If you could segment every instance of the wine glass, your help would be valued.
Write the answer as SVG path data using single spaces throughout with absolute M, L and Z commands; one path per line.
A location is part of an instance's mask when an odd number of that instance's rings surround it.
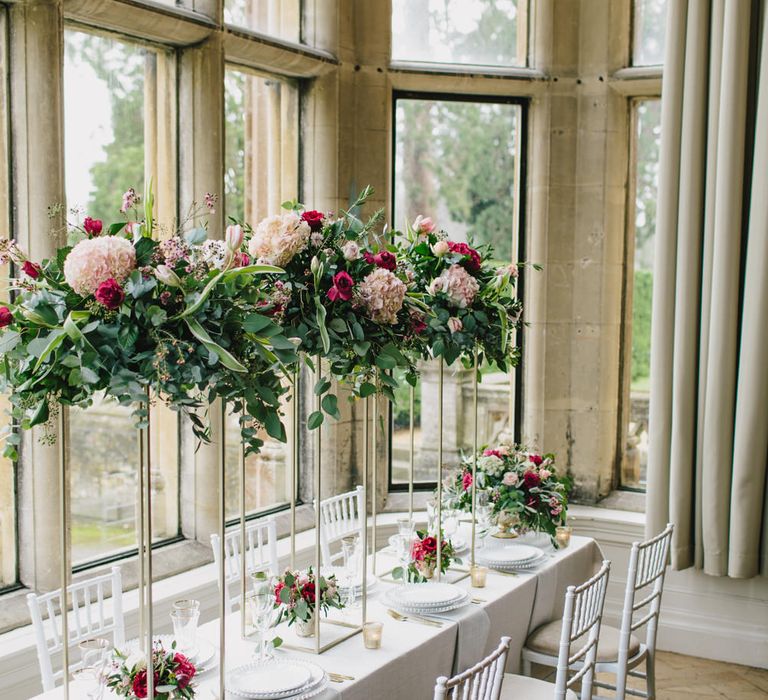
M 267 644 L 267 631 L 270 627 L 273 619 L 275 598 L 272 592 L 263 591 L 261 592 L 251 592 L 246 597 L 246 603 L 251 616 L 252 623 L 258 634 L 257 649 L 257 660 L 262 663 L 268 659 Z
M 111 643 L 106 639 L 97 637 L 81 641 L 78 646 L 81 654 L 81 668 L 76 672 L 77 680 L 85 685 L 88 697 L 93 700 L 99 700 L 102 696 L 106 682 L 105 668 L 110 657 Z
M 493 506 L 489 500 L 488 492 L 484 491 L 477 491 L 475 495 L 475 516 L 480 527 L 480 537 L 481 547 L 485 545 L 485 539 L 490 531 Z
M 359 549 L 360 539 L 358 534 L 353 534 L 342 537 L 341 545 L 343 560 L 343 577 L 342 588 L 345 594 L 345 606 L 352 607 L 356 605 L 356 588 L 358 584 L 359 574 L 359 566 L 360 554 Z
M 456 533 L 458 529 L 459 519 L 457 510 L 453 508 L 447 508 L 443 510 L 442 516 L 444 533 L 447 540 L 450 540 Z
M 413 534 L 411 530 L 406 534 L 399 534 L 396 536 L 397 552 L 397 556 L 403 571 L 402 583 L 406 583 L 408 579 L 408 570 L 412 561 L 411 550 L 413 542 Z

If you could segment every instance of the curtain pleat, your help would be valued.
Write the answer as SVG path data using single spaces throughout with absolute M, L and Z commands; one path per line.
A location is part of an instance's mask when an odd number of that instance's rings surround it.
M 715 576 L 752 577 L 766 568 L 768 469 L 768 15 L 763 6 L 760 67 L 749 66 L 753 2 L 684 0 L 668 3 L 666 50 L 662 108 L 662 131 L 653 288 L 647 518 L 647 533 L 656 534 L 669 519 L 676 525 L 671 558 L 674 568 L 698 567 Z M 756 106 L 749 103 L 749 78 L 759 79 Z M 745 198 L 745 164 L 752 166 L 751 196 Z M 755 152 L 744 153 L 747 143 Z
M 730 533 L 728 574 L 733 577 L 752 577 L 765 570 L 765 556 L 760 562 L 761 522 L 765 516 L 764 510 L 768 448 L 768 282 L 768 13 L 764 13 L 762 32 L 762 54 L 759 73 L 752 183 L 744 279 L 744 299 L 738 377 L 729 529 Z

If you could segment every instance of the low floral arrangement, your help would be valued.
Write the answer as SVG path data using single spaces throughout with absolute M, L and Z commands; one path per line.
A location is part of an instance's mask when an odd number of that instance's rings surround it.
M 306 572 L 288 570 L 281 576 L 277 578 L 274 591 L 275 595 L 275 608 L 279 608 L 276 624 L 287 620 L 290 627 L 294 622 L 307 623 L 314 619 L 314 614 L 318 607 L 326 616 L 330 608 L 341 609 L 345 607 L 340 594 L 335 575 L 325 576 L 316 577 L 311 566 Z
M 437 566 L 437 538 L 424 530 L 418 530 L 411 546 L 411 562 L 405 571 L 402 567 L 395 567 L 391 573 L 395 580 L 405 579 L 410 582 L 425 582 L 433 577 Z M 462 564 L 461 559 L 455 556 L 455 551 L 450 540 L 443 539 L 441 543 L 441 561 L 440 572 L 445 573 L 452 564 Z
M 261 312 L 284 327 L 287 335 L 297 340 L 310 366 L 318 356 L 328 363 L 331 375 L 345 382 L 356 396 L 365 397 L 380 392 L 393 400 L 397 383 L 386 371 L 398 367 L 407 369 L 411 380 L 415 383 L 415 373 L 409 351 L 421 343 L 413 319 L 424 315 L 420 303 L 411 293 L 412 281 L 408 271 L 388 248 L 369 243 L 377 237 L 373 230 L 381 218 L 381 211 L 376 212 L 364 223 L 355 214 L 373 192 L 367 187 L 341 216 L 306 209 L 296 201 L 283 203 L 284 213 L 263 219 L 254 229 L 244 226 L 249 235 L 248 252 L 256 262 L 283 267 L 284 273 L 269 276 L 268 298 Z M 322 410 L 309 415 L 308 426 L 312 430 L 322 424 L 325 414 L 339 418 L 337 397 L 329 392 L 331 380 L 324 376 L 315 386 L 316 395 L 322 396 Z
M 487 491 L 495 515 L 506 512 L 519 516 L 519 525 L 517 529 L 521 532 L 533 531 L 546 533 L 554 538 L 556 526 L 565 524 L 569 490 L 571 483 L 569 477 L 558 475 L 553 454 L 540 455 L 521 446 L 503 444 L 485 450 L 477 458 L 477 491 Z M 471 511 L 472 459 L 465 459 L 462 469 L 456 473 L 452 487 L 454 506 L 467 512 Z
M 160 700 L 179 700 L 195 698 L 195 686 L 191 683 L 196 673 L 196 667 L 187 657 L 173 649 L 166 651 L 161 644 L 156 643 L 153 652 L 154 686 L 154 697 Z M 115 655 L 119 661 L 115 663 L 114 670 L 107 678 L 107 685 L 117 697 L 140 700 L 148 697 L 147 666 L 143 655 L 136 653 L 129 655 L 116 651 Z
M 518 264 L 499 265 L 493 261 L 493 249 L 489 246 L 472 247 L 469 243 L 450 241 L 445 232 L 439 230 L 431 219 L 419 216 L 406 230 L 405 234 L 395 233 L 414 280 L 414 290 L 429 309 L 429 313 L 422 316 L 417 329 L 423 340 L 425 351 L 423 356 L 443 357 L 449 365 L 462 356 L 467 364 L 474 349 L 478 349 L 480 358 L 495 363 L 503 372 L 518 362 L 518 352 L 512 343 L 514 329 L 521 324 L 522 304 L 515 296 L 514 287 L 518 272 Z
M 172 232 L 158 231 L 152 215 L 153 200 L 150 188 L 143 200 L 131 189 L 123 196 L 124 221 L 105 226 L 101 221 L 87 217 L 68 226 L 68 245 L 60 249 L 52 260 L 32 261 L 13 241 L 0 240 L 0 264 L 12 261 L 19 273 L 11 285 L 16 294 L 13 302 L 0 308 L 0 348 L 4 369 L 1 388 L 11 394 L 13 416 L 23 428 L 48 424 L 60 405 L 88 407 L 101 392 L 135 408 L 138 428 L 146 425 L 150 395 L 189 416 L 198 440 L 209 440 L 209 425 L 198 412 L 220 397 L 236 412 L 245 411 L 249 417 L 241 425 L 248 452 L 257 452 L 262 442 L 257 435 L 262 425 L 272 437 L 285 440 L 278 399 L 286 390 L 281 381 L 281 366 L 296 361 L 295 347 L 270 318 L 260 313 L 267 302 L 259 275 L 282 272 L 273 265 L 252 265 L 244 247 L 244 232 L 239 226 L 228 227 L 225 240 L 207 240 L 206 228 L 193 224 L 211 210 L 216 199 L 207 195 L 204 205 L 192 205 L 184 222 Z M 18 433 L 9 437 L 5 454 L 15 458 Z M 43 439 L 52 440 L 51 431 L 45 431 Z

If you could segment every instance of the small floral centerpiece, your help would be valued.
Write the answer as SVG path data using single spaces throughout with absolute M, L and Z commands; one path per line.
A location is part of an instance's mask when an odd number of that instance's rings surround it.
M 206 228 L 200 225 L 215 199 L 207 195 L 204 205 L 193 205 L 184 221 L 167 231 L 154 221 L 151 188 L 143 199 L 131 189 L 123 197 L 124 220 L 108 225 L 89 217 L 69 223 L 66 243 L 51 260 L 33 261 L 12 241 L 0 240 L 0 263 L 13 262 L 17 275 L 12 283 L 15 299 L 0 308 L 0 357 L 3 363 L 2 389 L 11 393 L 12 413 L 23 429 L 48 424 L 61 405 L 88 407 L 97 395 L 105 394 L 133 408 L 138 428 L 147 425 L 149 401 L 159 400 L 188 415 L 198 440 L 209 440 L 209 427 L 202 414 L 216 397 L 222 399 L 236 412 L 244 411 L 249 417 L 241 425 L 248 452 L 259 451 L 261 427 L 274 437 L 285 440 L 280 418 L 281 368 L 297 359 L 294 346 L 271 319 L 260 314 L 266 300 L 260 275 L 282 271 L 273 265 L 252 265 L 245 250 L 244 231 L 238 226 L 228 227 L 225 240 L 208 240 Z M 15 434 L 8 438 L 6 455 L 14 457 L 20 436 Z
M 488 492 L 494 515 L 509 514 L 517 517 L 520 532 L 534 531 L 547 533 L 554 539 L 556 527 L 565 524 L 570 478 L 558 474 L 553 454 L 539 454 L 520 446 L 502 444 L 484 450 L 477 458 L 477 490 Z M 456 507 L 467 512 L 471 510 L 472 462 L 471 456 L 456 473 L 452 490 Z
M 265 218 L 253 229 L 246 225 L 248 252 L 255 262 L 282 267 L 284 272 L 269 276 L 268 298 L 261 312 L 283 326 L 287 335 L 297 341 L 310 366 L 317 356 L 328 362 L 331 375 L 347 384 L 355 396 L 364 397 L 380 392 L 393 400 L 397 383 L 387 372 L 397 367 L 405 369 L 411 381 L 415 383 L 415 374 L 409 350 L 415 346 L 420 355 L 422 342 L 413 317 L 424 317 L 424 308 L 417 295 L 412 294 L 414 284 L 409 270 L 386 243 L 385 235 L 375 233 L 382 211 L 375 212 L 365 223 L 357 217 L 360 209 L 372 193 L 372 188 L 366 188 L 351 206 L 339 216 L 306 208 L 297 202 L 284 202 L 284 213 Z M 309 415 L 308 426 L 312 430 L 322 424 L 325 414 L 338 418 L 337 396 L 329 392 L 331 380 L 325 377 L 315 385 L 315 393 L 322 397 L 322 410 Z
M 286 619 L 289 626 L 296 623 L 299 636 L 313 636 L 315 615 L 318 609 L 326 615 L 331 608 L 341 609 L 345 607 L 341 597 L 335 575 L 317 577 L 310 566 L 306 572 L 288 570 L 277 579 L 274 591 L 275 595 L 275 608 L 279 608 L 277 624 Z
M 467 363 L 474 349 L 478 349 L 480 358 L 495 363 L 503 372 L 518 362 L 518 350 L 511 345 L 513 330 L 520 324 L 523 303 L 515 297 L 514 287 L 519 268 L 518 264 L 498 265 L 493 259 L 493 249 L 489 246 L 474 247 L 467 243 L 449 240 L 446 233 L 439 230 L 431 219 L 420 216 L 406 228 L 405 235 L 397 233 L 399 243 L 403 248 L 401 254 L 412 272 L 415 282 L 415 290 L 429 309 L 429 314 L 423 317 L 419 332 L 433 357 L 443 357 L 449 365 L 462 356 Z
M 437 565 L 437 538 L 424 530 L 418 530 L 411 546 L 410 556 L 411 562 L 405 571 L 402 567 L 395 567 L 392 572 L 393 579 L 404 579 L 410 582 L 425 582 L 433 578 Z M 445 573 L 452 564 L 462 564 L 461 559 L 455 556 L 455 551 L 450 540 L 443 539 L 441 543 L 441 557 L 440 572 Z
M 192 683 L 197 668 L 186 656 L 174 650 L 166 651 L 161 644 L 156 643 L 153 651 L 154 687 L 154 697 L 160 700 L 179 700 L 195 698 L 195 687 Z M 113 672 L 107 678 L 107 685 L 117 697 L 140 700 L 148 697 L 147 665 L 143 655 L 136 653 L 129 656 L 118 651 L 114 653 L 117 659 Z

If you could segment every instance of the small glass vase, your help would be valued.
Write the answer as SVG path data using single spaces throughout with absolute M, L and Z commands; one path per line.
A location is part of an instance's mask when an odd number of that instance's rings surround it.
M 427 580 L 431 580 L 434 576 L 436 565 L 435 563 L 428 564 L 422 561 L 414 563 L 420 575 Z
M 518 515 L 506 510 L 502 510 L 497 516 L 496 523 L 498 530 L 493 536 L 502 539 L 510 539 L 518 537 L 518 533 L 515 531 L 515 527 L 519 524 L 520 520 Z
M 314 610 L 306 621 L 297 618 L 295 623 L 296 629 L 296 634 L 300 637 L 304 638 L 315 637 L 315 615 Z

